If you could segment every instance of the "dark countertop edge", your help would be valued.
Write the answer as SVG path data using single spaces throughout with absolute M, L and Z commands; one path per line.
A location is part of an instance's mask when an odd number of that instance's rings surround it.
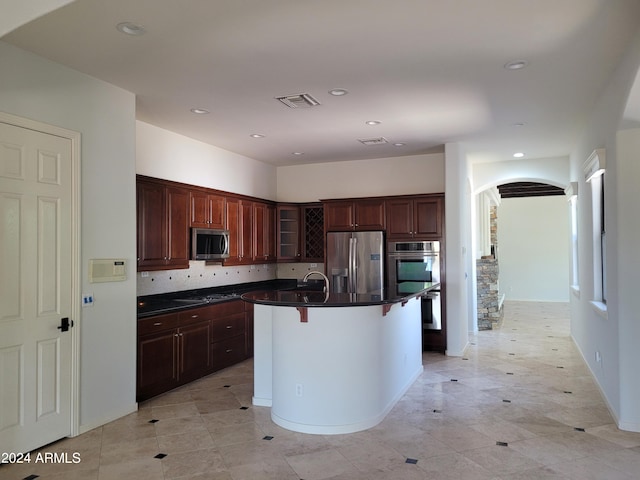
M 246 302 L 256 304 L 271 306 L 304 307 L 323 307 L 328 308 L 366 306 L 372 306 L 391 305 L 406 302 L 413 298 L 418 297 L 432 290 L 440 288 L 441 284 L 437 283 L 427 288 L 421 290 L 404 296 L 399 296 L 385 299 L 375 300 L 357 300 L 346 302 L 335 301 L 331 302 L 291 302 L 287 301 L 250 298 L 249 295 L 257 295 L 262 291 L 252 291 L 242 295 L 241 299 Z M 261 290 L 263 291 L 273 292 L 275 290 Z M 317 294 L 321 292 L 313 292 Z
M 141 296 L 137 297 L 138 310 L 137 315 L 137 319 L 145 318 L 160 315 L 173 313 L 209 305 L 216 305 L 222 303 L 241 300 L 241 295 L 245 293 L 259 290 L 266 291 L 294 289 L 298 286 L 298 279 L 274 279 L 270 280 L 204 288 Z M 184 304 L 171 304 L 177 299 L 200 296 L 205 296 L 215 294 L 227 294 L 235 292 L 238 296 L 218 300 L 214 302 L 208 302 Z M 139 308 L 141 303 L 150 303 L 151 305 L 147 310 Z M 161 303 L 162 306 L 153 308 Z

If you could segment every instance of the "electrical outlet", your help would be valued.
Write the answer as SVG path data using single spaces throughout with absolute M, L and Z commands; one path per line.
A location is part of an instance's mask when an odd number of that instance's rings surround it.
M 94 298 L 92 293 L 88 294 L 82 294 L 82 306 L 84 307 L 93 306 Z
M 298 397 L 302 397 L 303 395 L 303 388 L 302 384 L 296 384 L 296 396 Z

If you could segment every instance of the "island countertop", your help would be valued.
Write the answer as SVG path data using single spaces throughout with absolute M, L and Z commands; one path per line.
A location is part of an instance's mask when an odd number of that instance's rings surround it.
M 352 293 L 339 293 L 294 289 L 266 290 L 247 292 L 241 296 L 242 300 L 256 304 L 276 306 L 309 307 L 339 307 L 385 305 L 406 302 L 412 298 L 422 295 L 429 291 L 440 288 L 440 283 L 422 282 L 405 282 L 402 291 L 384 291 L 380 293 L 368 293 L 364 294 Z

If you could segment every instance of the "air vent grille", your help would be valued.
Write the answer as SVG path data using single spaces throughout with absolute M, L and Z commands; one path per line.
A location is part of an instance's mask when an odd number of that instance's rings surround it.
M 290 108 L 308 108 L 320 105 L 320 102 L 313 97 L 309 94 L 305 93 L 291 95 L 276 97 L 276 99 L 285 105 Z
M 382 145 L 388 143 L 388 141 L 383 137 L 377 137 L 379 138 L 363 139 L 358 139 L 362 144 L 370 146 L 373 145 Z

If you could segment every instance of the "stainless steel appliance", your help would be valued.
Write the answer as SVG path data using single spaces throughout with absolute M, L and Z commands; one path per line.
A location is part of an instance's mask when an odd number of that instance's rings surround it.
M 382 231 L 365 231 L 361 232 L 327 232 L 327 274 L 330 285 L 330 291 L 336 293 L 367 293 L 375 295 L 382 295 L 384 287 L 384 236 Z
M 405 242 L 389 242 L 388 247 L 387 263 L 389 280 L 388 285 L 389 290 L 401 294 L 419 290 L 420 284 L 427 282 L 440 283 L 440 243 L 436 241 L 409 241 Z M 442 323 L 440 289 L 436 289 L 426 293 L 421 300 L 423 330 L 442 330 Z
M 224 259 L 229 257 L 229 230 L 223 230 L 200 228 L 192 228 L 191 257 L 192 260 L 215 260 Z

